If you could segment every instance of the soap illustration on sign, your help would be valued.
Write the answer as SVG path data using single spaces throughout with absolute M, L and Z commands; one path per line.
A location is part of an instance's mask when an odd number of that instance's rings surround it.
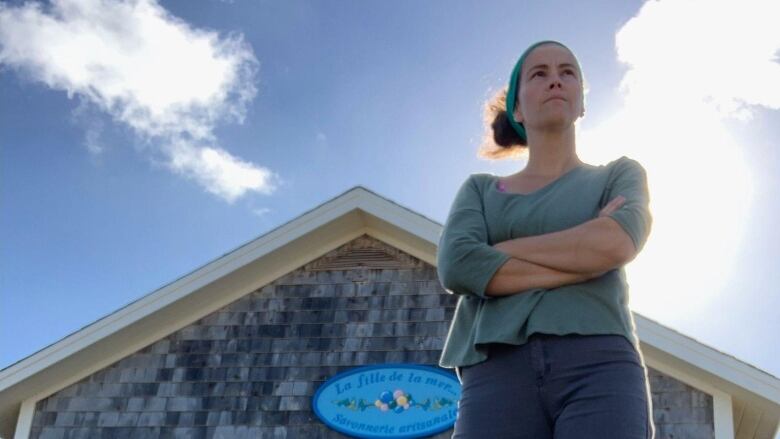
M 314 396 L 312 405 L 317 416 L 331 428 L 354 436 L 368 438 L 410 438 L 426 436 L 446 430 L 454 424 L 457 414 L 457 404 L 460 397 L 460 383 L 454 375 L 429 366 L 406 364 L 386 364 L 355 368 L 337 375 L 322 384 Z

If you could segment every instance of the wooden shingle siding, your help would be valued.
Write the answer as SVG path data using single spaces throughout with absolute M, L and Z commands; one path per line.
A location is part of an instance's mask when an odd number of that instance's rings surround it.
M 648 374 L 652 396 L 654 422 L 656 426 L 656 439 L 714 439 L 713 400 L 712 396 L 696 389 L 680 381 L 665 375 L 649 367 Z
M 357 366 L 382 363 L 413 363 L 437 366 L 458 297 L 447 293 L 438 282 L 436 268 L 371 237 L 364 235 L 119 361 L 37 402 L 31 432 L 31 438 L 339 438 L 347 437 L 324 426 L 311 410 L 311 398 L 319 386 L 333 375 Z M 658 439 L 713 438 L 712 397 L 651 369 L 649 374 Z M 450 438 L 451 429 L 433 437 Z

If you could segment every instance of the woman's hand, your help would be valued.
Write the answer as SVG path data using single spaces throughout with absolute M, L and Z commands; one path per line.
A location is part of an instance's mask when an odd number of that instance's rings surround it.
M 603 208 L 599 211 L 598 217 L 603 217 L 607 216 L 618 209 L 622 206 L 626 199 L 621 195 L 619 195 L 614 198 Z M 599 277 L 608 271 L 597 273 L 591 273 L 592 278 Z
M 625 196 L 619 195 L 614 198 L 603 208 L 599 211 L 598 217 L 605 217 L 620 208 L 625 201 Z M 597 273 L 591 273 L 592 278 L 599 277 L 608 271 Z
M 599 211 L 598 217 L 602 217 L 607 216 L 613 212 L 620 208 L 620 206 L 624 203 L 626 199 L 621 195 L 619 195 L 614 198 L 603 208 Z

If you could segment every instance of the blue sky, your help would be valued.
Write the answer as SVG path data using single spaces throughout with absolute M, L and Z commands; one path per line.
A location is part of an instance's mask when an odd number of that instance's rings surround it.
M 443 224 L 459 183 L 471 172 L 510 174 L 525 166 L 522 160 L 491 162 L 475 156 L 483 133 L 482 110 L 485 100 L 504 84 L 517 57 L 533 41 L 552 38 L 570 45 L 581 61 L 589 87 L 586 116 L 579 125 L 578 152 L 583 160 L 597 164 L 628 154 L 647 168 L 656 225 L 644 252 L 628 267 L 633 310 L 780 377 L 780 350 L 766 335 L 780 333 L 777 262 L 780 252 L 778 199 L 780 103 L 778 54 L 780 35 L 765 4 L 708 3 L 664 1 L 538 2 L 413 2 L 144 1 L 133 8 L 110 2 L 72 0 L 68 12 L 53 3 L 0 2 L 0 264 L 0 369 L 16 362 L 359 184 Z M 721 32 L 726 22 L 734 32 Z

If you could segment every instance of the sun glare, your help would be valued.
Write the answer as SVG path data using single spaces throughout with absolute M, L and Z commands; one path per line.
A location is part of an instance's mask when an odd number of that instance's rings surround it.
M 615 34 L 616 59 L 628 67 L 619 87 L 622 104 L 608 119 L 581 133 L 578 149 L 584 160 L 594 163 L 605 163 L 624 155 L 638 160 L 647 171 L 654 223 L 650 237 L 643 251 L 627 268 L 631 291 L 631 308 L 650 317 L 656 316 L 669 323 L 680 322 L 709 312 L 716 296 L 727 292 L 751 210 L 754 180 L 744 154 L 751 146 L 740 141 L 727 129 L 726 120 L 735 120 L 749 124 L 756 108 L 780 109 L 780 89 L 771 86 L 780 73 L 777 55 L 780 44 L 780 32 L 772 19 L 777 9 L 771 2 L 748 0 L 741 2 L 695 0 L 688 2 L 648 2 Z M 723 23 L 728 23 L 729 32 L 724 32 Z
M 742 150 L 707 103 L 703 102 L 672 106 L 648 93 L 641 96 L 633 95 L 612 118 L 581 134 L 580 151 L 584 160 L 591 163 L 605 163 L 622 155 L 638 160 L 646 168 L 651 200 L 650 205 L 654 220 L 651 235 L 642 253 L 626 267 L 631 290 L 631 308 L 649 317 L 662 315 L 665 321 L 674 321 L 694 315 L 701 306 L 723 292 L 722 287 L 729 277 L 744 230 L 752 196 L 752 182 Z M 662 89 L 665 84 L 654 84 Z

